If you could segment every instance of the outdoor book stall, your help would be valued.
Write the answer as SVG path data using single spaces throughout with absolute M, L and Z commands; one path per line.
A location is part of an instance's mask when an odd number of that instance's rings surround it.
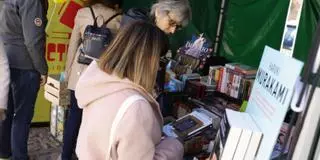
M 286 156 L 294 146 L 290 145 L 296 128 L 292 121 L 293 114 L 290 110 L 291 97 L 294 93 L 296 82 L 307 59 L 312 40 L 320 12 L 320 3 L 315 1 L 304 1 L 300 0 L 282 1 L 273 0 L 269 1 L 242 1 L 190 0 L 193 13 L 192 22 L 185 28 L 170 37 L 171 43 L 171 50 L 162 60 L 165 71 L 163 86 L 159 99 L 165 123 L 163 129 L 163 135 L 177 137 L 184 141 L 185 159 L 235 159 L 276 159 L 282 156 Z M 46 106 L 36 113 L 35 122 L 50 122 L 52 135 L 62 143 L 63 127 L 66 116 L 69 97 L 60 76 L 63 71 L 67 50 L 69 34 L 71 34 L 75 14 L 82 6 L 82 0 L 69 0 L 61 3 L 55 3 L 51 0 L 48 15 L 52 15 L 51 23 L 47 30 L 48 37 L 47 44 L 47 57 L 51 75 L 44 90 L 37 102 L 37 106 Z M 153 0 L 124 0 L 124 10 L 133 7 L 149 7 Z M 51 103 L 43 102 L 45 97 Z M 39 115 L 51 115 L 43 118 Z

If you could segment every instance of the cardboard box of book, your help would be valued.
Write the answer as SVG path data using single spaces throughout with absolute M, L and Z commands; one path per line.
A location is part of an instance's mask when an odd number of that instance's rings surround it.
M 52 103 L 51 108 L 50 125 L 50 131 L 52 135 L 56 139 L 60 142 L 63 142 L 63 139 L 64 125 L 67 115 L 67 111 L 66 107 L 57 105 Z
M 209 159 L 212 160 L 238 160 L 242 159 L 249 160 L 254 160 L 261 142 L 263 135 L 259 128 L 256 125 L 254 121 L 248 113 L 234 111 L 227 108 L 223 118 L 221 121 L 220 128 L 217 134 L 214 144 L 213 150 L 211 155 Z
M 49 75 L 47 81 L 46 85 L 44 87 L 45 92 L 44 95 L 47 100 L 54 104 L 61 106 L 66 106 L 70 104 L 70 92 L 67 88 L 67 82 L 63 81 L 60 81 L 60 75 Z

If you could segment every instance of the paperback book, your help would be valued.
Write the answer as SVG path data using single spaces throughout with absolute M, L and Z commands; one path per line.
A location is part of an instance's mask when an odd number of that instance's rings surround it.
M 259 128 L 256 125 L 254 121 L 250 115 L 246 113 L 234 111 L 229 109 L 227 109 L 221 121 L 220 128 L 216 137 L 212 153 L 211 152 L 210 160 L 237 160 L 242 159 L 253 160 L 256 154 L 260 144 L 263 135 Z

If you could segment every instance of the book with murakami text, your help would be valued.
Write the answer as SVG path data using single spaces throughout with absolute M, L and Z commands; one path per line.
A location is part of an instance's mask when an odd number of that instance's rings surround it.
M 293 90 L 300 73 L 303 66 L 303 63 L 293 58 L 282 54 L 278 51 L 266 46 L 258 68 L 252 89 L 245 112 L 238 112 L 227 109 L 225 114 L 220 124 L 219 132 L 216 137 L 210 160 L 237 160 L 241 159 L 250 160 L 269 160 L 274 147 L 278 138 L 279 132 L 286 114 L 293 94 Z
M 263 135 L 261 143 L 256 156 L 256 159 L 263 160 L 269 160 L 275 144 L 277 140 L 279 132 L 288 109 L 293 93 L 294 87 L 301 71 L 303 66 L 302 62 L 293 58 L 280 53 L 279 51 L 266 46 L 259 66 L 249 99 L 247 108 L 245 112 L 249 114 L 252 118 L 261 131 Z

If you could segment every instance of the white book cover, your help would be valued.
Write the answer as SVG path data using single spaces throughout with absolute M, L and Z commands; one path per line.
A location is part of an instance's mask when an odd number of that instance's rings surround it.
M 242 130 L 241 134 L 239 138 L 238 144 L 237 144 L 235 153 L 233 157 L 233 160 L 240 160 L 244 158 L 248 147 L 250 142 L 251 137 L 253 133 L 251 128 L 252 127 L 247 124 L 251 122 L 247 122 L 253 120 L 249 117 L 250 115 L 246 113 L 243 113 L 235 111 L 228 109 L 226 109 L 226 112 L 229 117 L 232 117 L 237 120 L 238 123 L 239 121 L 239 126 Z M 245 118 L 248 117 L 250 118 Z
M 244 160 L 254 160 L 256 156 L 258 150 L 260 146 L 261 141 L 263 137 L 263 135 L 261 131 L 254 121 L 251 116 L 243 116 L 244 118 L 247 123 L 245 123 L 251 127 L 252 134 L 251 135 L 250 141 L 247 148 L 245 155 Z M 245 113 L 248 115 L 251 115 L 247 113 Z
M 220 144 L 222 152 L 220 159 L 223 160 L 232 160 L 233 158 L 242 132 L 241 123 L 235 116 L 232 115 L 235 113 L 231 112 L 229 113 L 227 112 L 226 112 L 221 122 L 220 129 L 219 134 L 220 132 L 220 140 L 221 140 Z
M 250 115 L 247 113 L 235 111 L 226 108 L 226 111 L 221 122 L 220 128 L 216 137 L 213 149 L 210 160 L 216 159 L 225 160 L 233 160 L 248 159 L 249 157 L 253 160 L 260 143 L 262 136 L 262 132 L 256 127 L 254 122 Z
M 288 109 L 290 100 L 291 100 L 293 93 L 294 86 L 303 66 L 303 63 L 295 59 L 282 54 L 278 51 L 266 46 L 260 63 L 252 89 L 251 95 L 248 102 L 248 106 L 245 112 L 249 113 L 256 123 L 259 128 L 262 132 L 263 136 L 260 147 L 258 151 L 256 159 L 261 160 L 269 160 L 278 136 L 279 131 L 284 119 Z

